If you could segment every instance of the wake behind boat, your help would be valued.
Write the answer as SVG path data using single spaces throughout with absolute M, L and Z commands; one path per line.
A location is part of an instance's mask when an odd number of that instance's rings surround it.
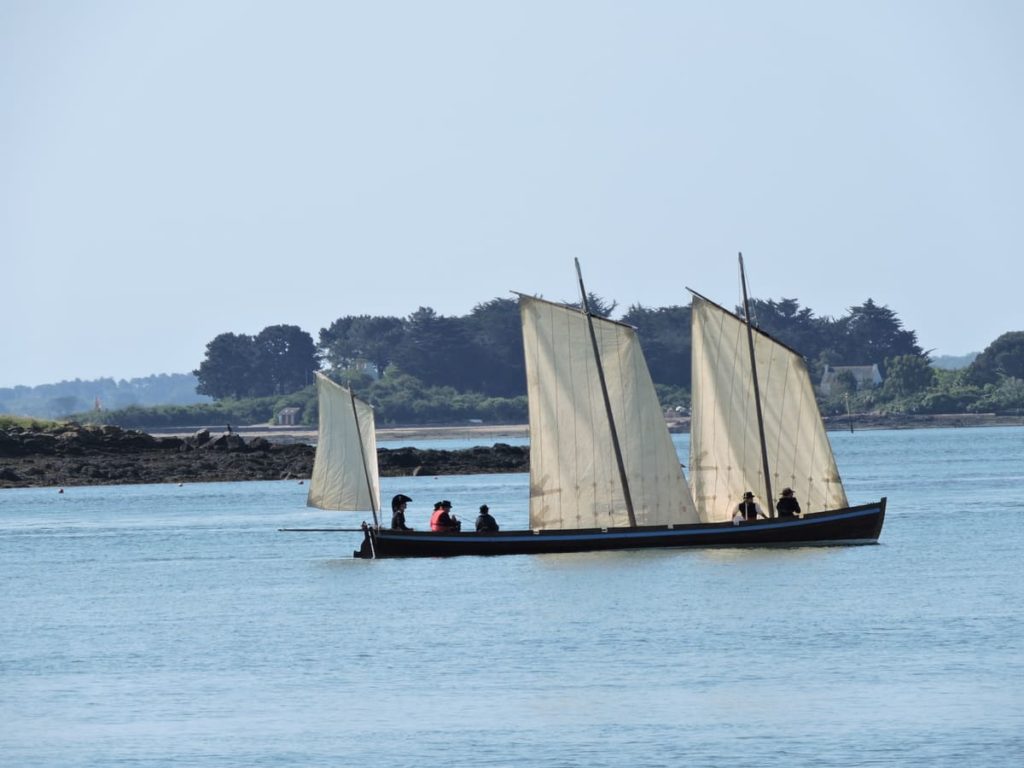
M 530 437 L 529 529 L 489 533 L 389 530 L 378 521 L 375 491 L 372 524 L 363 523 L 364 540 L 353 556 L 365 558 L 532 554 L 655 548 L 850 545 L 878 543 L 887 500 L 849 507 L 803 358 L 750 324 L 744 283 L 745 316 L 741 318 L 695 293 L 693 303 L 693 411 L 691 431 L 691 482 L 686 483 L 634 328 L 591 313 L 580 275 L 581 308 L 518 295 L 526 360 Z M 774 501 L 773 487 L 789 486 L 812 513 L 777 518 L 771 502 L 765 519 L 733 521 L 734 513 L 745 492 L 755 488 L 760 498 Z M 353 463 L 349 476 L 365 486 L 369 471 L 364 441 L 350 439 L 344 456 Z M 346 391 L 352 401 L 344 419 L 321 420 L 321 441 L 327 446 L 323 429 L 353 429 L 356 398 Z M 325 385 L 319 388 L 321 399 L 338 394 Z M 315 472 L 310 499 L 318 485 Z

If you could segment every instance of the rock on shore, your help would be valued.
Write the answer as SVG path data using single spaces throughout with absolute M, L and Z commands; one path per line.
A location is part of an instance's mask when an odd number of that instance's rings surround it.
M 41 430 L 18 427 L 0 428 L 0 488 L 293 479 L 306 479 L 311 475 L 315 449 L 304 442 L 268 440 L 265 436 L 244 437 L 234 433 L 211 434 L 206 428 L 187 436 L 158 436 L 113 426 L 91 427 L 69 424 Z M 462 450 L 378 449 L 378 462 L 381 476 L 440 475 L 528 472 L 529 447 L 498 443 L 490 447 L 476 447 Z M 1024 415 L 964 414 L 907 416 L 880 416 L 869 414 L 825 418 L 829 430 L 899 429 L 906 428 L 1024 425 Z M 687 431 L 688 421 L 669 424 L 671 431 Z
M 315 449 L 307 444 L 277 444 L 260 437 L 246 439 L 236 434 L 213 435 L 206 429 L 186 437 L 157 437 L 143 432 L 111 426 L 89 427 L 72 424 L 39 431 L 16 427 L 0 430 L 0 488 L 293 479 L 305 479 L 311 475 Z M 527 472 L 529 449 L 499 443 L 490 448 L 479 447 L 463 450 L 378 449 L 380 475 L 384 476 Z

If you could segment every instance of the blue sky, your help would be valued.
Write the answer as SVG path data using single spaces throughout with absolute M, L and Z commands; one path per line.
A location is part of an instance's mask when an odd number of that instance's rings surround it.
M 924 348 L 951 355 L 980 350 L 1005 331 L 1024 329 L 1022 238 L 1024 4 L 1013 2 L 373 2 L 63 2 L 0 0 L 0 386 L 189 371 L 199 365 L 209 340 L 221 332 L 255 333 L 272 324 L 296 324 L 312 334 L 347 314 L 406 315 L 425 305 L 445 314 L 466 314 L 475 304 L 517 290 L 557 299 L 575 299 L 574 256 L 581 260 L 589 289 L 625 306 L 685 304 L 687 285 L 727 305 L 738 300 L 736 252 L 744 251 L 753 296 L 796 299 L 820 315 L 837 315 L 870 297 L 896 311 Z

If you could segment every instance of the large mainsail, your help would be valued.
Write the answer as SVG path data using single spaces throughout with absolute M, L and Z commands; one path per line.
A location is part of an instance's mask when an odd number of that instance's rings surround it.
M 325 509 L 349 511 L 379 511 L 379 484 L 374 415 L 372 407 L 322 374 L 316 373 L 319 408 L 319 423 L 318 440 L 307 502 L 308 506 Z
M 689 470 L 693 494 L 702 521 L 715 522 L 729 520 L 746 490 L 753 491 L 767 512 L 774 507 L 775 499 L 766 500 L 763 466 L 757 423 L 746 325 L 739 317 L 700 297 L 694 295 L 692 317 L 692 414 Z M 827 435 L 820 415 L 807 369 L 802 357 L 762 332 L 754 330 L 754 353 L 760 391 L 770 479 L 775 493 L 787 486 L 793 489 L 805 513 L 849 506 Z
M 586 313 L 574 308 L 520 295 L 520 304 L 527 374 L 530 432 L 530 526 L 534 529 L 571 529 L 630 525 L 611 436 L 611 429 L 600 385 Z M 593 316 L 593 324 L 637 525 L 699 522 L 634 329 L 626 325 Z

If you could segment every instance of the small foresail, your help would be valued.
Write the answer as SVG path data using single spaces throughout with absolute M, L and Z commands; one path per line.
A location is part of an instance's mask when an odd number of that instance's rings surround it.
M 316 376 L 319 408 L 319 426 L 317 447 L 307 500 L 307 506 L 340 511 L 379 511 L 379 480 L 373 408 L 365 402 L 353 396 L 351 392 L 318 372 Z
M 586 315 L 574 308 L 520 295 L 520 305 L 526 362 L 530 429 L 530 524 L 532 529 L 572 529 L 630 525 L 612 441 L 609 420 L 601 390 Z M 634 329 L 626 325 L 594 316 L 594 326 L 637 524 L 644 525 L 697 522 L 697 515 Z
M 757 425 L 746 325 L 739 317 L 708 301 L 694 295 L 692 317 L 692 410 L 689 472 L 693 496 L 703 522 L 729 521 L 746 490 L 752 491 L 767 514 L 777 499 L 765 500 L 763 468 Z M 762 332 L 754 331 L 754 346 L 772 488 L 777 495 L 785 486 L 793 489 L 803 511 L 819 511 L 849 506 L 819 410 L 806 366 L 799 355 Z

